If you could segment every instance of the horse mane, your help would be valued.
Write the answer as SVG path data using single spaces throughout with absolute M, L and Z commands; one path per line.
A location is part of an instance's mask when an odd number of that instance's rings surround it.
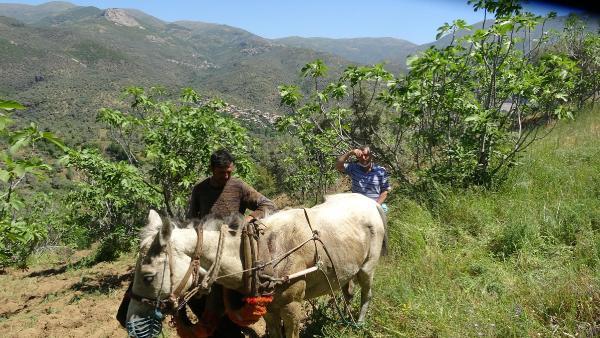
M 231 230 L 236 230 L 237 233 L 241 230 L 243 223 L 243 215 L 239 213 L 235 213 L 225 217 L 218 216 L 214 214 L 209 214 L 205 216 L 197 222 L 202 225 L 204 230 L 211 231 L 218 231 L 222 224 L 227 224 Z
M 222 224 L 227 224 L 231 230 L 238 232 L 241 230 L 243 222 L 243 215 L 239 213 L 235 213 L 225 217 L 221 217 L 214 214 L 209 214 L 200 219 L 196 218 L 183 220 L 171 217 L 161 217 L 162 222 L 162 226 L 169 223 L 177 229 L 190 229 L 200 225 L 202 226 L 204 230 L 211 231 L 218 231 Z M 140 229 L 139 237 L 141 240 L 140 247 L 144 247 L 151 244 L 160 229 L 161 225 L 157 225 L 153 227 L 146 226 Z

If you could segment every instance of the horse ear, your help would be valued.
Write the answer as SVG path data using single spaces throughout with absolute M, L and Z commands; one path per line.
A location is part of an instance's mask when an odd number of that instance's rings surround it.
M 159 236 L 159 244 L 163 247 L 165 247 L 170 239 L 172 231 L 172 225 L 169 219 L 167 218 L 166 217 L 165 221 L 160 229 Z
M 147 225 L 146 227 L 150 229 L 157 229 L 161 227 L 163 223 L 161 218 L 160 215 L 154 210 L 152 208 L 149 212 L 148 218 Z

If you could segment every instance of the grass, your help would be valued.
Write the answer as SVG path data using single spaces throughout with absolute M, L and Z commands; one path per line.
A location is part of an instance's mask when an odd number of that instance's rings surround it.
M 390 204 L 389 225 L 391 244 L 391 255 L 383 259 L 378 268 L 368 322 L 364 329 L 350 329 L 332 322 L 323 323 L 321 330 L 322 336 L 353 337 L 455 337 L 594 336 L 600 333 L 600 108 L 580 114 L 575 121 L 562 121 L 550 136 L 533 145 L 521 159 L 522 164 L 514 169 L 505 183 L 495 191 L 476 190 L 449 192 L 434 210 L 428 210 L 409 200 L 398 198 Z

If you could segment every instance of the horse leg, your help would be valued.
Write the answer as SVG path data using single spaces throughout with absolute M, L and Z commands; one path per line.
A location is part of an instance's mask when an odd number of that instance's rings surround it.
M 358 321 L 360 323 L 364 322 L 364 321 L 370 301 L 372 297 L 372 291 L 371 287 L 373 278 L 373 272 L 368 273 L 361 269 L 358 273 L 357 278 L 358 276 L 358 282 L 361 287 L 361 303 L 359 316 Z
M 281 325 L 281 318 L 279 309 L 273 310 L 269 309 L 269 311 L 265 314 L 264 318 L 267 326 L 268 337 L 275 338 L 283 338 L 282 332 Z
M 286 338 L 299 338 L 300 321 L 303 317 L 303 313 L 301 304 L 305 297 L 306 285 L 306 280 L 298 280 L 284 289 L 279 298 L 281 302 L 279 308 L 281 309 L 280 314 L 283 320 L 285 335 Z
M 382 249 L 382 244 L 377 245 L 385 240 L 385 233 L 383 233 L 378 236 L 371 238 L 371 242 L 369 250 L 370 257 L 363 265 L 358 272 L 356 277 L 361 288 L 361 302 L 358 322 L 360 323 L 364 322 L 369 304 L 372 297 L 372 291 L 371 287 L 376 266 L 380 257 Z
M 352 280 L 349 280 L 346 284 L 342 286 L 342 290 L 346 303 L 350 303 L 353 297 L 354 289 L 354 284 Z
M 302 309 L 301 302 L 295 301 L 285 305 L 282 310 L 281 315 L 284 323 L 285 337 L 288 338 L 299 338 L 300 321 L 303 317 L 303 313 Z

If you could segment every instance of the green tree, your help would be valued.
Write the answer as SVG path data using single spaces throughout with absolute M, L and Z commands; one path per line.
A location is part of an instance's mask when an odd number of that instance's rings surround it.
M 314 186 L 311 167 L 328 168 L 318 174 L 326 177 L 337 154 L 357 144 L 370 144 L 379 161 L 402 183 L 428 190 L 432 181 L 462 186 L 479 185 L 489 187 L 503 179 L 510 168 L 517 164 L 518 155 L 530 145 L 552 130 L 551 126 L 555 120 L 571 116 L 569 102 L 576 86 L 577 66 L 565 53 L 546 53 L 548 37 L 543 31 L 544 21 L 555 16 L 552 12 L 545 18 L 524 12 L 516 1 L 474 1 L 474 8 L 496 17 L 492 24 L 467 34 L 471 29 L 463 19 L 441 26 L 436 37 L 448 36 L 449 44 L 443 48 L 432 47 L 408 59 L 409 73 L 396 79 L 379 64 L 372 67 L 349 66 L 337 82 L 319 86 L 318 80 L 323 76 L 324 65 L 317 61 L 304 67 L 301 74 L 315 80 L 314 92 L 304 97 L 295 86 L 280 86 L 281 103 L 290 108 L 290 113 L 279 121 L 279 127 L 297 138 L 298 144 L 294 154 L 303 154 L 305 162 L 290 161 L 298 164 L 294 171 L 302 178 L 303 186 Z M 530 36 L 537 25 L 543 26 L 541 36 Z
M 36 154 L 35 145 L 43 140 L 61 146 L 61 142 L 48 132 L 43 132 L 38 129 L 36 124 L 32 123 L 27 127 L 19 129 L 9 128 L 13 121 L 10 116 L 11 112 L 18 109 L 26 109 L 20 104 L 13 101 L 0 100 L 0 144 L 7 145 L 0 152 L 0 267 L 11 265 L 26 266 L 26 259 L 33 251 L 37 243 L 44 239 L 46 235 L 46 219 L 40 216 L 39 210 L 36 206 L 37 199 L 45 196 L 41 193 L 26 200 L 21 194 L 21 190 L 28 185 L 27 178 L 31 176 L 47 177 L 47 171 L 52 168 L 43 161 L 41 157 Z
M 309 98 L 304 98 L 297 86 L 285 85 L 279 87 L 281 103 L 290 108 L 290 113 L 286 116 L 279 119 L 277 125 L 279 132 L 286 133 L 294 137 L 285 141 L 281 146 L 283 155 L 280 159 L 284 172 L 284 186 L 288 192 L 296 195 L 303 200 L 310 196 L 316 201 L 326 192 L 337 176 L 334 170 L 335 156 L 343 149 L 347 148 L 351 139 L 347 117 L 350 111 L 342 107 L 341 102 L 347 94 L 347 86 L 340 83 L 332 83 L 323 88 L 319 87 L 321 79 L 327 75 L 327 68 L 321 60 L 317 60 L 303 67 L 301 71 L 303 77 L 310 79 L 314 84 L 314 92 Z
M 246 131 L 238 122 L 219 112 L 227 105 L 221 100 L 202 100 L 196 92 L 188 88 L 183 90 L 180 96 L 174 100 L 169 99 L 163 88 L 152 88 L 148 91 L 136 86 L 124 90 L 129 108 L 124 111 L 108 108 L 100 110 L 97 120 L 108 126 L 114 144 L 119 145 L 122 161 L 108 158 L 91 149 L 76 150 L 70 149 L 64 159 L 65 163 L 79 174 L 78 188 L 70 195 L 68 202 L 74 212 L 70 217 L 71 222 L 85 229 L 91 240 L 104 239 L 101 259 L 111 259 L 116 253 L 129 249 L 134 233 L 143 223 L 149 208 L 156 208 L 172 216 L 184 217 L 191 186 L 208 173 L 209 155 L 218 148 L 228 148 L 236 157 L 237 174 L 252 182 L 254 175 L 254 167 L 249 157 L 253 145 Z M 110 152 L 115 153 L 115 145 Z
M 600 34 L 586 30 L 586 22 L 575 14 L 571 14 L 567 20 L 557 50 L 563 52 L 576 62 L 580 71 L 576 80 L 576 84 L 574 94 L 574 100 L 577 104 L 577 108 L 582 108 L 585 103 L 589 101 L 593 104 L 600 99 Z
M 567 103 L 570 94 L 574 88 L 574 81 L 577 70 L 576 65 L 563 54 L 546 54 L 540 60 L 539 53 L 548 39 L 543 31 L 536 44 L 530 44 L 532 29 L 539 25 L 543 26 L 546 19 L 555 17 L 554 12 L 544 18 L 528 13 L 521 13 L 521 8 L 516 1 L 474 1 L 474 7 L 495 15 L 494 23 L 461 38 L 456 38 L 457 31 L 468 29 L 464 21 L 458 20 L 440 27 L 438 36 L 451 33 L 451 44 L 443 49 L 431 48 L 409 62 L 410 71 L 407 77 L 393 86 L 389 92 L 394 98 L 383 96 L 388 102 L 397 104 L 398 110 L 409 119 L 412 130 L 412 145 L 415 168 L 427 177 L 440 181 L 464 185 L 475 184 L 489 186 L 506 175 L 507 169 L 516 164 L 517 155 L 545 134 L 544 129 L 535 127 L 562 117 L 571 117 Z

